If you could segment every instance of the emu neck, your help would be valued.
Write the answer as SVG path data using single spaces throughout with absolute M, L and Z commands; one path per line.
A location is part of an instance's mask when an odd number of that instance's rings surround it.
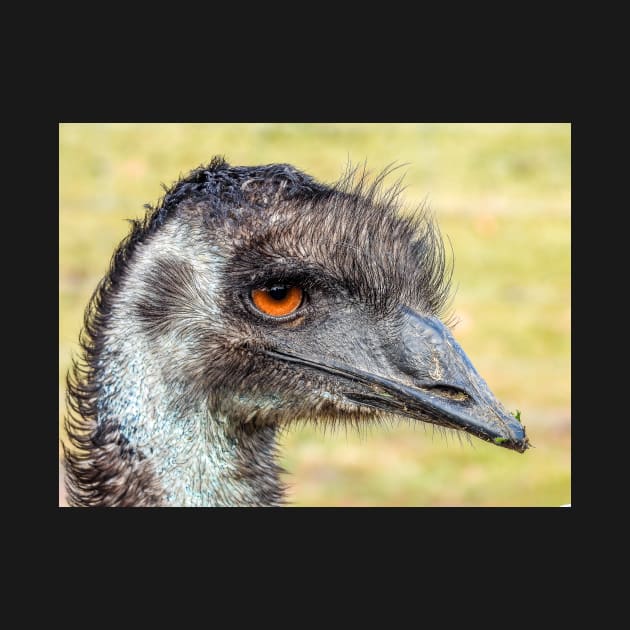
M 90 392 L 88 407 L 90 438 L 87 457 L 77 463 L 75 478 L 79 489 L 76 503 L 85 505 L 242 506 L 278 505 L 282 503 L 281 469 L 275 464 L 276 432 L 272 425 L 254 429 L 215 411 L 213 384 L 206 372 L 209 360 L 203 353 L 204 344 L 211 342 L 213 320 L 218 317 L 216 280 L 223 259 L 210 252 L 202 228 L 171 221 L 138 243 L 118 267 L 111 283 L 96 305 L 104 310 L 93 317 L 94 356 L 90 360 L 92 370 L 86 391 Z
M 120 505 L 207 506 L 256 506 L 281 504 L 283 491 L 279 478 L 280 469 L 274 462 L 276 443 L 275 428 L 271 426 L 254 429 L 234 425 L 227 419 L 209 411 L 207 400 L 196 398 L 181 385 L 164 381 L 161 365 L 136 336 L 128 335 L 113 341 L 102 358 L 98 372 L 102 384 L 97 404 L 97 421 L 104 434 L 112 437 L 106 446 L 112 457 L 111 465 L 115 482 L 117 455 L 134 458 L 135 465 L 120 464 L 121 475 L 137 474 L 141 479 L 119 479 L 121 483 L 137 489 L 137 498 L 132 491 L 125 495 Z

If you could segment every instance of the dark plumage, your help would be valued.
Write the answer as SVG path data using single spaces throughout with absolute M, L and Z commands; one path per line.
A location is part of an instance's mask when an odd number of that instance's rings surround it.
M 440 320 L 448 300 L 449 282 L 441 237 L 429 217 L 422 210 L 404 218 L 398 211 L 399 186 L 383 191 L 383 174 L 370 183 L 365 175 L 352 170 L 335 186 L 324 185 L 287 164 L 233 168 L 217 157 L 171 186 L 156 208 L 150 208 L 114 253 L 109 271 L 98 286 L 88 306 L 81 341 L 83 356 L 69 375 L 67 431 L 72 448 L 65 449 L 69 504 L 78 506 L 185 505 L 277 505 L 282 503 L 281 469 L 274 463 L 277 428 L 294 420 L 366 422 L 394 414 L 459 429 L 521 452 L 528 446 L 522 426 L 499 405 Z M 303 297 L 298 309 L 285 316 L 265 315 L 251 300 L 256 290 L 279 302 L 291 287 Z

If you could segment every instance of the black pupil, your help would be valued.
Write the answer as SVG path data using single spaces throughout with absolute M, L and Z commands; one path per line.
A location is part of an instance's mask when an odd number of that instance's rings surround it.
M 268 292 L 269 296 L 275 300 L 280 301 L 285 299 L 288 293 L 289 287 L 283 286 L 276 286 L 269 289 Z

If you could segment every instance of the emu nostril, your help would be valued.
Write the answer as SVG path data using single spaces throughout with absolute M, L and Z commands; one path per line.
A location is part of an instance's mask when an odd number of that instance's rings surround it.
M 437 384 L 439 385 L 427 386 L 423 386 L 421 389 L 447 399 L 462 402 L 470 400 L 470 396 L 463 390 L 452 386 Z

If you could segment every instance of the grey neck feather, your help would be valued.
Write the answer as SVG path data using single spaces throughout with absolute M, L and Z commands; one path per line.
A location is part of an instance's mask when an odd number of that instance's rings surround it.
M 148 338 L 139 322 L 133 319 L 132 299 L 146 289 L 146 277 L 157 256 L 171 255 L 212 272 L 201 275 L 200 310 L 205 309 L 207 322 L 217 316 L 215 303 L 216 279 L 222 261 L 208 256 L 208 245 L 192 242 L 186 231 L 174 225 L 167 225 L 149 243 L 137 246 L 133 263 L 115 297 L 114 304 L 104 335 L 103 350 L 97 364 L 96 378 L 100 386 L 97 404 L 97 424 L 109 426 L 107 434 L 122 442 L 130 455 L 142 461 L 136 468 L 142 475 L 153 477 L 139 486 L 156 488 L 154 504 L 171 506 L 245 506 L 281 504 L 284 489 L 280 479 L 281 469 L 275 464 L 276 430 L 274 426 L 254 428 L 239 424 L 210 411 L 207 394 L 201 394 L 186 381 L 186 365 L 195 350 L 194 341 L 182 339 L 181 331 L 167 331 L 157 340 Z M 126 479 L 121 473 L 118 483 L 125 483 Z M 125 475 L 129 475 L 129 466 L 125 466 Z M 121 450 L 111 448 L 114 455 Z

